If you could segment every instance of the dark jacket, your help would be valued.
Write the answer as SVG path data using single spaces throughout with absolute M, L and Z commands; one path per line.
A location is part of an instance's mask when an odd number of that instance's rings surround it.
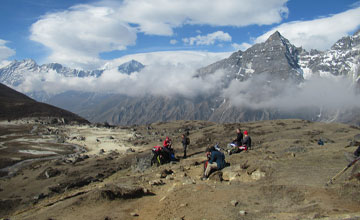
M 245 136 L 245 137 L 242 142 L 242 144 L 248 146 L 246 147 L 251 148 L 251 140 L 250 136 Z
M 184 138 L 182 138 L 182 143 L 183 147 L 187 147 L 187 136 L 184 136 Z
M 209 163 L 211 163 L 216 162 L 217 164 L 218 170 L 219 170 L 225 167 L 225 155 L 221 152 L 215 150 L 211 152 L 211 157 L 209 161 Z
M 234 141 L 234 142 L 236 145 L 237 146 L 241 146 L 242 144 L 243 139 L 243 135 L 241 132 L 237 134 L 237 137 Z

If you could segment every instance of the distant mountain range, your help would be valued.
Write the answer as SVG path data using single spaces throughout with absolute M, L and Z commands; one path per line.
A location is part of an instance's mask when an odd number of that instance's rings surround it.
M 193 98 L 184 97 L 180 95 L 172 97 L 164 97 L 149 95 L 134 97 L 118 94 L 103 94 L 94 92 L 74 91 L 68 91 L 55 95 L 47 96 L 42 93 L 29 93 L 34 98 L 74 112 L 93 122 L 102 122 L 106 121 L 113 124 L 140 124 L 181 119 L 198 120 L 207 120 L 221 122 L 234 122 L 289 118 L 298 118 L 316 121 L 335 121 L 360 125 L 360 114 L 359 108 L 355 107 L 348 109 L 325 109 L 321 106 L 307 106 L 294 110 L 284 110 L 270 105 L 261 107 L 258 103 L 266 103 L 266 99 L 280 95 L 286 91 L 284 86 L 301 87 L 304 82 L 311 80 L 315 76 L 322 78 L 337 76 L 342 76 L 350 80 L 354 87 L 360 88 L 360 30 L 353 35 L 345 37 L 336 42 L 330 50 L 324 51 L 311 50 L 310 52 L 293 45 L 277 31 L 264 42 L 254 45 L 245 51 L 237 51 L 227 58 L 197 70 L 193 77 L 200 79 L 217 74 L 221 70 L 223 74 L 218 82 L 219 86 L 217 90 L 205 95 L 199 95 Z M 20 86 L 27 74 L 42 73 L 53 71 L 67 77 L 99 77 L 105 70 L 81 71 L 67 68 L 57 64 L 37 65 L 33 60 L 15 61 L 0 69 L 0 81 L 10 86 Z M 147 67 L 133 60 L 119 66 L 117 70 L 122 73 L 127 74 L 140 71 Z M 253 101 L 252 105 L 238 101 L 243 95 Z M 245 85 L 246 81 L 250 86 L 232 95 L 232 90 Z M 254 89 L 253 93 L 248 93 L 247 88 Z

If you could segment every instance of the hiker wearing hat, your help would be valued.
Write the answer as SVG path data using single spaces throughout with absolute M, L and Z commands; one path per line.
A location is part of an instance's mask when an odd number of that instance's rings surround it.
M 244 138 L 242 142 L 242 146 L 238 148 L 241 150 L 249 150 L 247 149 L 251 148 L 251 139 L 249 135 L 248 136 L 248 131 L 245 130 L 244 133 Z

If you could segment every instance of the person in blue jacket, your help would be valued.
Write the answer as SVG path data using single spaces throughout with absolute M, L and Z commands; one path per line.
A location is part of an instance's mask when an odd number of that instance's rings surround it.
M 211 156 L 207 166 L 204 174 L 204 178 L 208 178 L 209 175 L 212 170 L 220 170 L 225 167 L 225 157 L 224 153 L 220 152 L 213 147 L 209 149 L 207 149 L 207 152 L 210 152 Z

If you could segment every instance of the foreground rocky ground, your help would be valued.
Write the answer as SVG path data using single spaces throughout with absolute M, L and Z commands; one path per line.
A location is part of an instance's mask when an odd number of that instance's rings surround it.
M 358 168 L 350 169 L 330 186 L 325 186 L 326 182 L 348 164 L 343 153 L 352 153 L 360 143 L 360 129 L 349 125 L 317 123 L 300 120 L 276 120 L 237 124 L 218 124 L 200 121 L 180 121 L 142 126 L 122 127 L 50 125 L 31 123 L 1 124 L 1 158 L 7 158 L 8 163 L 3 163 L 1 168 L 26 159 L 53 156 L 55 154 L 25 154 L 18 151 L 27 148 L 55 152 L 57 157 L 51 160 L 36 160 L 17 168 L 13 175 L 4 172 L 0 182 L 0 217 L 12 219 L 42 219 L 46 220 L 71 219 L 134 219 L 360 219 L 360 183 L 357 176 Z M 254 149 L 226 157 L 226 161 L 231 164 L 220 172 L 214 173 L 208 181 L 199 180 L 202 174 L 205 148 L 218 143 L 223 147 L 235 137 L 235 131 L 237 127 L 248 130 L 253 140 Z M 165 136 L 171 136 L 180 162 L 150 168 L 151 146 L 160 145 Z M 188 158 L 182 159 L 180 136 L 186 129 L 190 129 L 191 144 L 189 148 Z M 69 155 L 69 146 L 78 146 L 77 153 Z M 320 138 L 325 145 L 317 145 Z M 81 152 L 82 146 L 88 152 Z M 42 149 L 35 148 L 41 143 Z

